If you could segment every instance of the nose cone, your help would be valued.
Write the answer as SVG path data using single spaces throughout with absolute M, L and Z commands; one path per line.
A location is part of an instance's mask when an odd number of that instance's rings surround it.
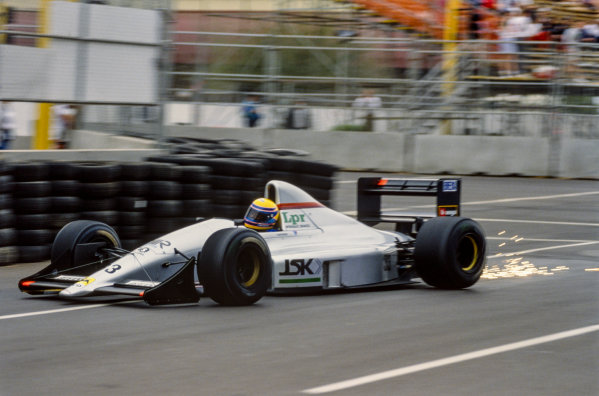
M 88 285 L 96 280 L 92 278 L 86 278 L 85 280 L 78 282 L 59 292 L 59 296 L 62 297 L 69 298 L 82 297 L 92 294 L 93 288 Z
M 82 297 L 89 294 L 89 292 L 88 291 L 83 289 L 84 288 L 76 288 L 73 286 L 71 286 L 59 292 L 59 297 L 69 298 Z

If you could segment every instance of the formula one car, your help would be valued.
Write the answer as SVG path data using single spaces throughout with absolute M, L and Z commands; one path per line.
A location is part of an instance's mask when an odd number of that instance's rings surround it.
M 132 251 L 122 250 L 118 235 L 110 226 L 96 221 L 80 220 L 69 223 L 58 233 L 53 244 L 49 266 L 19 282 L 21 291 L 31 294 L 56 294 L 60 297 L 73 298 L 103 295 L 126 295 L 141 298 L 151 305 L 198 302 L 200 295 L 206 295 L 222 305 L 252 305 L 267 293 L 333 290 L 394 284 L 412 283 L 418 278 L 437 288 L 459 289 L 471 286 L 478 280 L 484 268 L 486 241 L 481 227 L 471 219 L 459 217 L 459 198 L 461 181 L 457 179 L 424 180 L 408 179 L 361 178 L 358 182 L 358 220 L 324 206 L 303 190 L 289 183 L 275 180 L 268 182 L 265 188 L 265 196 L 277 204 L 280 214 L 276 231 L 259 233 L 243 226 L 243 221 L 215 218 L 201 221 L 153 240 Z M 415 215 L 391 215 L 381 211 L 381 196 L 386 195 L 406 195 L 433 195 L 437 197 L 437 214 L 429 218 Z M 386 231 L 371 226 L 380 222 L 396 223 L 396 231 Z

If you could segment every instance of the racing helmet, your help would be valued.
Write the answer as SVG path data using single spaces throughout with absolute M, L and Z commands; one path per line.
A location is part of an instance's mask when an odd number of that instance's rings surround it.
M 277 205 L 269 199 L 265 198 L 258 198 L 253 201 L 246 213 L 244 219 L 244 225 L 249 228 L 260 231 L 265 231 L 270 230 L 275 226 L 279 216 L 279 211 Z

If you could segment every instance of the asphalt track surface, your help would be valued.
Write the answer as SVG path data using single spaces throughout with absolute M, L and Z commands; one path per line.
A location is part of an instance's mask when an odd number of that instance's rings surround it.
M 598 181 L 518 178 L 463 177 L 462 214 L 480 221 L 488 237 L 487 268 L 482 279 L 470 289 L 458 291 L 437 290 L 421 284 L 383 290 L 289 297 L 267 296 L 251 307 L 220 307 L 205 297 L 199 304 L 152 308 L 139 301 L 100 301 L 77 303 L 19 293 L 17 280 L 38 270 L 44 263 L 21 264 L 0 268 L 0 396 L 52 394 L 61 395 L 300 395 L 304 394 L 367 395 L 599 395 L 599 187 Z M 356 173 L 338 174 L 334 200 L 335 209 L 351 214 L 355 209 Z M 432 210 L 432 199 L 399 198 L 394 202 L 384 202 L 384 207 L 423 211 Z

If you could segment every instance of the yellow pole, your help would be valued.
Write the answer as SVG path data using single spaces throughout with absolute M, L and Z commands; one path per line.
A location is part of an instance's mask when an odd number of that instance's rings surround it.
M 447 0 L 445 6 L 443 40 L 443 61 L 442 65 L 443 75 L 442 95 L 445 97 L 450 97 L 455 89 L 457 56 L 456 52 L 459 26 L 459 9 L 461 5 L 461 0 Z M 446 119 L 443 123 L 443 134 L 451 134 L 451 121 Z
M 38 119 L 36 125 L 36 130 L 32 144 L 32 149 L 49 149 L 50 114 L 51 108 L 51 103 L 39 103 L 38 110 Z M 47 34 L 49 30 L 49 8 L 51 0 L 41 0 L 41 4 L 39 18 L 40 34 Z M 47 48 L 49 44 L 49 40 L 46 36 L 38 39 L 37 46 L 41 48 Z
M 2 4 L 0 4 L 0 30 L 5 30 L 5 26 L 8 22 L 8 7 L 7 7 Z M 6 34 L 0 34 L 0 44 L 2 44 L 6 43 Z

